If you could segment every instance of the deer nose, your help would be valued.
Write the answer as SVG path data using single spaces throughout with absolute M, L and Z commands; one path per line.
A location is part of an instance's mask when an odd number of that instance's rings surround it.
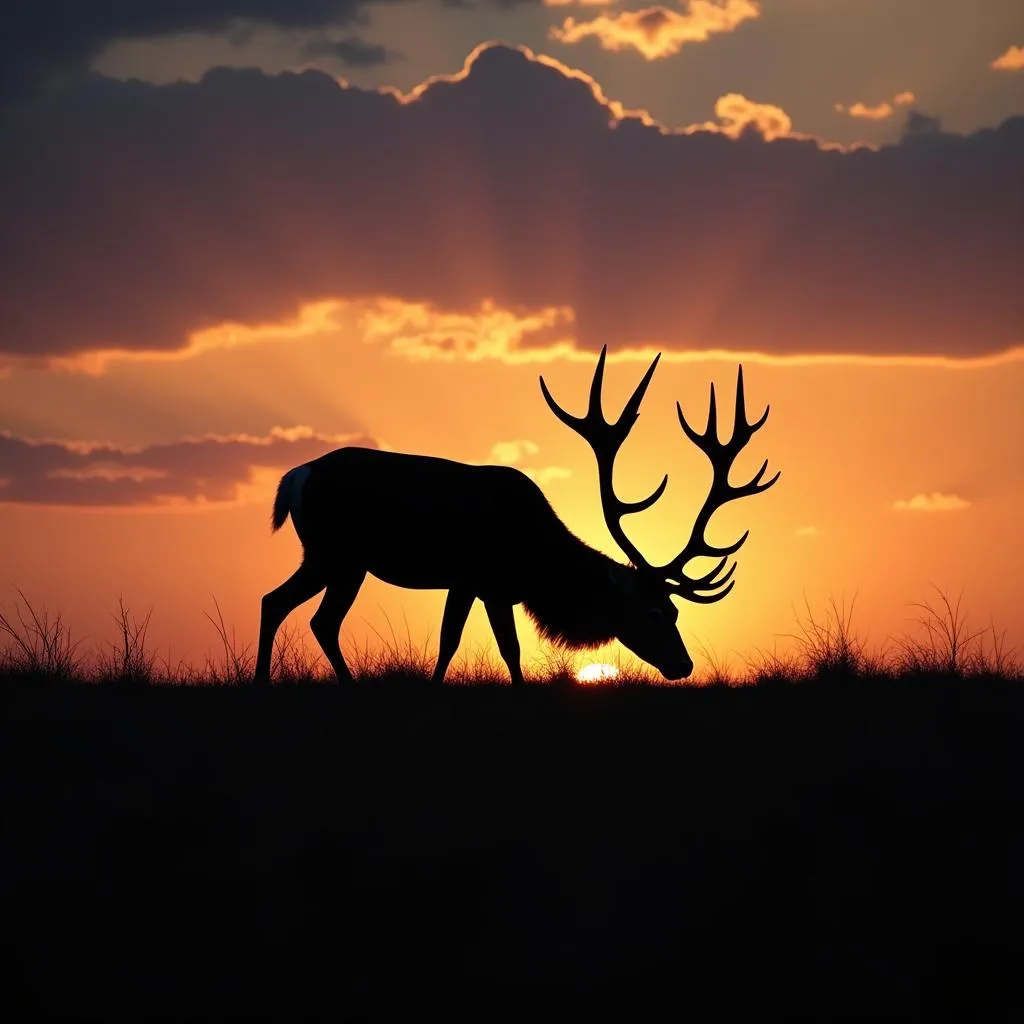
M 689 677 L 693 671 L 694 665 L 691 658 L 687 656 L 674 662 L 658 667 L 665 679 L 676 680 Z

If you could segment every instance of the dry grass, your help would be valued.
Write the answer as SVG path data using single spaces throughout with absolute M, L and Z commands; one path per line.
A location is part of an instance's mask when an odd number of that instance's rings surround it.
M 823 610 L 815 612 L 804 597 L 804 613 L 795 613 L 796 631 L 780 635 L 792 642 L 790 651 L 756 649 L 738 670 L 731 660 L 700 640 L 692 645 L 705 663 L 685 685 L 722 688 L 741 685 L 772 686 L 813 683 L 844 685 L 891 680 L 987 679 L 1022 680 L 1024 666 L 1016 650 L 1007 646 L 1005 629 L 972 626 L 962 600 L 936 588 L 936 598 L 914 603 L 913 631 L 888 639 L 881 649 L 873 652 L 854 622 L 855 597 L 848 605 L 831 597 Z M 217 650 L 198 667 L 183 660 L 161 659 L 147 642 L 152 608 L 139 620 L 120 597 L 113 616 L 118 639 L 98 642 L 91 656 L 60 614 L 34 606 L 19 589 L 11 611 L 0 605 L 0 675 L 10 679 L 126 685 L 246 685 L 252 678 L 255 659 L 253 644 L 242 644 L 214 598 L 214 613 L 204 612 L 218 639 Z M 431 638 L 415 644 L 406 621 L 401 636 L 388 618 L 388 636 L 375 631 L 377 643 L 342 643 L 356 680 L 375 683 L 427 684 L 433 671 L 435 652 Z M 271 673 L 276 684 L 303 685 L 332 682 L 333 675 L 320 653 L 300 630 L 286 622 L 276 636 Z M 508 671 L 489 645 L 455 659 L 446 677 L 448 685 L 471 686 L 507 682 Z M 528 683 L 568 687 L 576 685 L 577 658 L 571 653 L 550 647 L 525 672 Z M 612 685 L 617 687 L 680 685 L 666 682 L 653 668 L 623 661 L 620 653 L 611 661 L 618 673 Z
M 0 635 L 3 639 L 3 646 L 0 650 L 0 668 L 6 675 L 20 675 L 57 681 L 81 677 L 84 667 L 84 660 L 80 650 L 82 639 L 72 640 L 70 630 L 60 613 L 54 614 L 44 607 L 37 611 L 18 588 L 20 602 L 16 600 L 12 614 L 0 606 Z

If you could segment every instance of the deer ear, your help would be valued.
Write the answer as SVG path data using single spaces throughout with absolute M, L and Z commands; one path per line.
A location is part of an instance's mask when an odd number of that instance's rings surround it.
M 609 578 L 618 590 L 627 595 L 632 593 L 635 580 L 635 572 L 629 568 L 618 563 L 614 563 L 608 566 L 608 572 Z

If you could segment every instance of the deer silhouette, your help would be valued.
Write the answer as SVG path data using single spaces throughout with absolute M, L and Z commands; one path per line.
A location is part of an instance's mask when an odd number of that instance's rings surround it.
M 613 461 L 639 415 L 639 408 L 661 356 L 655 357 L 615 423 L 606 422 L 600 405 L 607 350 L 603 348 L 595 368 L 586 415 L 576 418 L 557 405 L 541 376 L 541 393 L 557 418 L 587 441 L 596 457 L 603 513 L 609 532 L 631 563 L 625 566 L 581 541 L 563 524 L 536 483 L 515 467 L 470 465 L 440 458 L 357 447 L 343 447 L 288 471 L 280 480 L 273 508 L 272 529 L 279 530 L 289 515 L 304 549 L 301 564 L 289 579 L 263 597 L 254 682 L 269 683 L 274 636 L 287 615 L 300 604 L 325 590 L 310 627 L 340 682 L 353 680 L 339 646 L 340 627 L 367 574 L 401 588 L 448 590 L 433 681 L 443 682 L 475 599 L 482 600 L 501 655 L 515 684 L 523 682 L 513 608 L 521 603 L 543 638 L 570 650 L 593 648 L 615 639 L 671 681 L 689 676 L 694 664 L 677 630 L 678 611 L 671 596 L 699 603 L 719 602 L 733 589 L 736 562 L 725 572 L 726 564 L 748 538 L 749 530 L 727 547 L 709 545 L 704 532 L 714 512 L 730 501 L 767 490 L 781 474 L 763 482 L 768 460 L 747 484 L 734 487 L 727 478 L 735 458 L 767 420 L 770 406 L 754 424 L 746 419 L 742 365 L 738 369 L 734 428 L 728 442 L 718 439 L 715 391 L 712 383 L 707 425 L 702 434 L 690 427 L 677 401 L 678 420 L 686 436 L 709 457 L 713 470 L 712 484 L 681 552 L 663 566 L 647 561 L 622 530 L 622 517 L 649 509 L 665 492 L 668 474 L 646 499 L 623 502 L 613 489 Z M 686 575 L 685 566 L 699 556 L 719 559 L 712 570 L 696 578 Z

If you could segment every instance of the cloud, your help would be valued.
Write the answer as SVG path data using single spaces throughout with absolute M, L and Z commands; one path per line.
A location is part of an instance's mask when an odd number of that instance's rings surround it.
M 239 322 L 226 322 L 190 333 L 184 346 L 177 348 L 161 349 L 103 348 L 52 357 L 47 361 L 53 369 L 97 375 L 103 374 L 111 363 L 117 361 L 176 361 L 195 357 L 209 351 L 275 341 L 296 340 L 339 330 L 339 315 L 346 309 L 346 304 L 337 299 L 303 304 L 297 315 L 282 322 L 247 324 Z
M 512 440 L 514 441 L 498 442 L 493 445 L 489 457 L 492 462 L 507 465 L 513 465 L 525 457 L 538 454 L 539 448 L 535 442 L 527 440 Z
M 898 500 L 893 503 L 892 508 L 898 511 L 928 512 L 933 511 L 955 511 L 970 507 L 970 502 L 957 495 L 934 492 L 930 494 L 923 493 L 917 494 L 908 500 Z
M 153 37 L 192 31 L 205 32 L 227 32 L 249 23 L 269 24 L 285 29 L 312 29 L 353 23 L 368 6 L 368 0 L 177 0 L 173 3 L 126 2 L 121 0 L 34 0 L 30 3 L 16 3 L 4 15 L 4 32 L 0 36 L 0 96 L 23 98 L 53 77 L 82 73 L 92 59 L 114 40 Z
M 524 353 L 664 348 L 668 353 L 741 352 L 773 356 L 985 359 L 1024 345 L 1024 297 L 1017 270 L 1024 258 L 1018 184 L 1024 177 L 1024 117 L 968 136 L 947 134 L 929 117 L 911 109 L 902 142 L 872 151 L 839 152 L 794 134 L 785 111 L 731 93 L 715 106 L 724 123 L 671 129 L 608 98 L 588 75 L 520 48 L 490 44 L 474 52 L 461 73 L 432 79 L 409 94 L 346 87 L 318 71 L 270 76 L 256 70 L 215 69 L 196 82 L 161 86 L 96 78 L 40 99 L 24 116 L 0 119 L 0 352 L 15 359 L 88 361 L 100 352 L 175 359 L 213 345 L 259 341 L 275 325 L 296 324 L 316 302 L 327 324 L 335 302 L 356 303 L 367 335 L 410 357 L 468 359 Z
M 932 136 L 938 136 L 942 134 L 942 123 L 940 118 L 926 114 L 915 109 L 910 109 L 907 114 L 904 125 L 903 134 L 903 139 L 908 139 Z
M 552 465 L 539 468 L 523 467 L 521 471 L 541 487 L 550 483 L 571 478 L 573 472 L 568 468 Z
M 885 119 L 891 116 L 894 109 L 892 105 L 887 102 L 883 102 L 872 106 L 865 105 L 864 103 L 856 102 L 846 110 L 850 117 L 874 120 L 880 120 Z
M 573 471 L 564 467 L 553 465 L 537 467 L 519 465 L 526 459 L 531 458 L 539 453 L 539 446 L 533 441 L 522 439 L 498 442 L 493 445 L 488 458 L 488 464 L 515 466 L 540 486 L 553 482 L 571 478 Z
M 1024 69 L 1024 46 L 1019 46 L 1011 45 L 1004 53 L 992 61 L 990 67 L 994 69 L 1001 70 L 1016 71 Z
M 817 536 L 819 532 L 818 528 L 813 525 L 799 526 L 795 531 L 795 535 L 798 537 L 810 537 Z
M 88 444 L 18 438 L 0 430 L 0 479 L 4 480 L 0 501 L 95 507 L 146 506 L 157 508 L 207 506 L 212 503 L 235 503 L 263 470 L 278 472 L 314 458 L 342 445 L 379 446 L 374 439 L 358 435 L 323 435 L 304 425 L 284 428 L 274 427 L 266 436 L 238 435 L 201 437 L 131 449 L 104 444 Z
M 688 133 L 702 131 L 722 133 L 732 138 L 737 138 L 753 129 L 766 141 L 787 137 L 794 137 L 791 118 L 783 109 L 775 105 L 755 102 L 741 94 L 731 93 L 718 98 L 715 105 L 715 113 L 721 123 L 707 122 L 689 126 L 684 130 Z
M 488 358 L 503 358 L 520 349 L 557 347 L 567 351 L 572 348 L 574 316 L 572 309 L 553 307 L 528 313 L 496 308 L 492 301 L 484 300 L 476 310 L 461 312 L 439 310 L 426 303 L 411 303 L 396 299 L 381 299 L 360 304 L 357 323 L 361 337 L 367 342 L 386 344 L 396 353 L 412 360 L 437 359 L 447 361 L 461 360 L 476 361 Z
M 907 105 L 916 102 L 916 95 L 910 91 L 903 91 L 893 96 L 891 102 L 885 101 L 872 105 L 866 104 L 859 101 L 849 106 L 839 103 L 835 104 L 836 112 L 845 113 L 854 118 L 873 120 L 883 120 L 892 116 L 897 106 Z
M 735 30 L 742 22 L 760 17 L 760 5 L 752 0 L 683 0 L 685 14 L 659 5 L 640 10 L 598 15 L 590 20 L 580 21 L 572 17 L 566 18 L 561 26 L 553 26 L 549 33 L 552 38 L 566 44 L 574 44 L 590 37 L 595 38 L 603 49 L 613 51 L 635 49 L 649 61 L 677 54 L 685 43 L 705 42 L 711 35 Z
M 248 41 L 256 26 L 267 26 L 286 31 L 309 31 L 367 23 L 373 7 L 411 2 L 415 0 L 175 0 L 166 3 L 149 0 L 33 0 L 6 5 L 0 43 L 0 101 L 23 101 L 42 86 L 84 73 L 92 60 L 110 44 L 119 40 L 155 38 L 184 33 L 222 33 L 237 45 Z M 379 63 L 380 48 L 356 39 L 348 39 L 335 46 L 332 55 L 348 64 Z M 500 10 L 523 0 L 487 0 Z M 456 9 L 470 6 L 462 0 L 444 0 L 444 7 Z
M 325 57 L 332 58 L 345 66 L 362 67 L 380 65 L 397 58 L 398 54 L 379 44 L 371 44 L 353 35 L 339 40 L 323 39 L 310 41 L 303 48 L 303 54 L 310 58 Z

